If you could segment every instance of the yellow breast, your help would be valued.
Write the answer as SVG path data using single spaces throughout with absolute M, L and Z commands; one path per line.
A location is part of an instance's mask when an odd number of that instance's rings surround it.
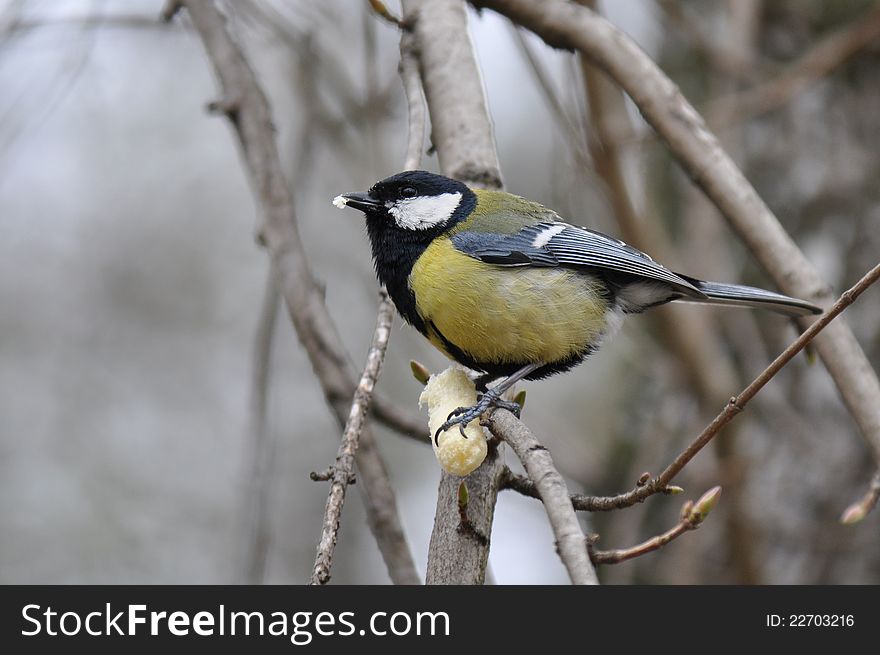
M 475 360 L 482 363 L 558 362 L 583 351 L 600 338 L 605 326 L 607 303 L 600 294 L 598 285 L 587 275 L 559 268 L 501 267 L 484 263 L 457 251 L 448 239 L 438 238 L 430 245 L 415 264 L 409 278 L 410 287 L 415 293 L 417 310 L 426 322 L 432 322 L 444 337 Z M 432 343 L 446 353 L 442 341 L 435 335 L 428 335 Z

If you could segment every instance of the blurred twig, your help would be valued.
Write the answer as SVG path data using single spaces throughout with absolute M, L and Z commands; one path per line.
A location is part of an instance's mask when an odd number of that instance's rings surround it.
M 582 137 L 574 121 L 565 109 L 554 87 L 548 71 L 543 66 L 523 35 L 520 29 L 510 23 L 510 34 L 521 53 L 541 91 L 543 96 L 555 119 L 555 123 L 561 130 L 563 136 L 574 154 L 579 165 L 585 169 L 590 167 L 590 158 L 581 145 Z
M 8 159 L 17 144 L 29 131 L 33 131 L 46 122 L 76 87 L 91 60 L 97 38 L 95 29 L 104 23 L 104 15 L 100 12 L 101 0 L 91 0 L 92 9 L 77 27 L 83 40 L 76 52 L 68 54 L 60 60 L 60 65 L 55 78 L 49 85 L 31 111 L 23 112 L 24 119 L 11 129 L 4 130 L 4 139 L 0 143 L 0 155 Z M 26 24 L 17 12 L 23 9 L 21 5 L 13 4 L 8 11 L 13 12 L 6 27 L 7 32 L 0 35 L 0 46 L 5 44 L 14 31 Z M 0 117 L 0 124 L 6 124 L 14 110 L 10 109 Z M 2 170 L 2 160 L 0 160 L 0 170 Z
M 590 561 L 585 538 L 570 500 L 566 484 L 556 468 L 548 450 L 538 442 L 527 427 L 506 410 L 497 410 L 489 416 L 488 423 L 490 430 L 509 444 L 523 464 L 542 500 L 556 540 L 556 548 L 572 582 L 579 585 L 598 584 L 596 573 Z
M 15 31 L 21 27 L 24 22 L 22 15 L 22 11 L 26 0 L 10 0 L 0 15 L 0 53 L 5 46 L 9 38 Z
M 280 299 L 275 278 L 270 269 L 267 278 L 254 341 L 249 408 L 246 434 L 247 442 L 252 444 L 252 462 L 244 515 L 245 526 L 244 533 L 247 544 L 244 564 L 245 578 L 248 584 L 260 584 L 264 582 L 269 545 L 271 536 L 269 528 L 268 513 L 271 465 L 274 459 L 275 443 L 272 431 L 267 426 L 268 393 L 271 367 L 271 354 Z
M 380 294 L 380 302 L 376 326 L 372 342 L 367 355 L 367 361 L 356 390 L 333 468 L 331 484 L 325 508 L 322 530 L 310 584 L 325 584 L 329 581 L 332 558 L 336 543 L 339 524 L 347 487 L 351 478 L 359 439 L 364 426 L 373 391 L 379 375 L 390 335 L 394 311 L 384 290 Z
M 277 149 L 269 104 L 242 52 L 227 32 L 225 18 L 210 0 L 179 0 L 168 3 L 161 14 L 168 21 L 179 8 L 186 6 L 223 89 L 223 98 L 210 106 L 225 114 L 235 129 L 246 166 L 262 208 L 258 237 L 269 253 L 272 269 L 298 336 L 309 357 L 318 380 L 338 422 L 342 425 L 348 416 L 351 396 L 344 391 L 354 388 L 355 370 L 323 301 L 323 292 L 310 271 L 296 223 L 293 199 L 284 176 Z M 401 583 L 417 583 L 419 579 L 400 523 L 393 491 L 369 430 L 365 428 L 361 435 L 361 447 L 356 456 L 369 521 L 393 581 Z
M 795 96 L 825 77 L 870 43 L 880 36 L 880 5 L 875 5 L 872 9 L 848 25 L 823 38 L 783 71 L 774 77 L 747 90 L 714 100 L 704 109 L 715 117 L 714 125 L 719 128 L 743 121 L 778 108 L 786 104 Z
M 377 325 L 365 368 L 356 392 L 349 418 L 333 471 L 333 480 L 325 511 L 324 525 L 311 581 L 313 585 L 328 582 L 332 556 L 346 486 L 351 473 L 353 458 L 362 424 L 371 399 L 387 345 L 395 309 L 383 288 L 377 317 Z M 413 52 L 412 35 L 404 30 L 401 37 L 400 47 L 401 53 L 400 74 L 407 101 L 408 113 L 408 129 L 407 148 L 404 165 L 405 170 L 419 168 L 421 158 L 421 149 L 426 129 L 426 114 L 418 75 L 417 62 Z M 374 4 L 372 9 L 379 11 Z
M 880 34 L 880 7 L 875 7 L 859 18 L 822 39 L 779 73 L 742 91 L 734 91 L 725 96 L 713 99 L 703 109 L 703 114 L 714 116 L 709 123 L 715 130 L 724 130 L 743 123 L 762 114 L 778 109 L 824 78 L 874 41 Z M 613 140 L 621 145 L 654 141 L 658 135 L 655 131 L 638 129 L 621 121 L 613 124 Z
M 658 5 L 662 10 L 665 16 L 674 27 L 692 41 L 696 50 L 705 55 L 712 68 L 732 77 L 743 80 L 754 79 L 756 72 L 749 64 L 749 60 L 741 55 L 740 51 L 719 44 L 717 40 L 711 38 L 704 33 L 696 18 L 688 11 L 680 0 L 656 0 Z

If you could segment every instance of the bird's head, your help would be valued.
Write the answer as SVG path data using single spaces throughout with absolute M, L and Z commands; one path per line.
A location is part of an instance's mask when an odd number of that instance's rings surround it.
M 342 194 L 334 199 L 334 205 L 341 208 L 347 206 L 364 212 L 371 235 L 393 233 L 396 237 L 411 241 L 429 241 L 469 215 L 476 203 L 476 196 L 465 184 L 444 176 L 418 170 L 399 173 L 375 183 L 366 193 L 359 192 Z

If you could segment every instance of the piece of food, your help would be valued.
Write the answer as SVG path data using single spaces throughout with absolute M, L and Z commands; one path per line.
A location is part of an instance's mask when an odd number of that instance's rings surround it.
M 420 406 L 427 406 L 429 415 L 429 428 L 435 455 L 444 471 L 462 477 L 467 475 L 480 466 L 487 454 L 487 444 L 483 430 L 478 421 L 471 422 L 464 429 L 466 437 L 461 435 L 458 424 L 441 433 L 435 443 L 433 436 L 452 411 L 460 407 L 469 407 L 476 404 L 477 396 L 474 384 L 461 369 L 450 367 L 441 373 L 430 377 L 419 399 Z
M 342 209 L 346 207 L 348 202 L 346 198 L 341 195 L 337 195 L 333 200 L 332 203 L 336 208 Z

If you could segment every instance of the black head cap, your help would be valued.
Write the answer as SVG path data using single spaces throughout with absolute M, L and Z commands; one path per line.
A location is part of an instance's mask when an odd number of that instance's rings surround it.
M 369 190 L 369 195 L 384 202 L 391 202 L 421 196 L 436 196 L 448 193 L 460 193 L 464 194 L 469 191 L 468 187 L 459 181 L 440 175 L 421 170 L 406 171 L 393 175 L 375 183 Z

